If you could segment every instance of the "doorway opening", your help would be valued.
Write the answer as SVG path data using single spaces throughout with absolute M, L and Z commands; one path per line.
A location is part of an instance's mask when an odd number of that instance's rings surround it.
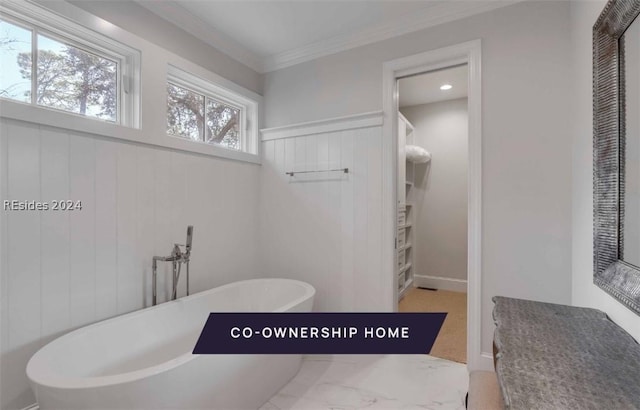
M 430 354 L 437 357 L 466 364 L 467 290 L 468 138 L 468 65 L 462 65 L 408 76 L 397 79 L 399 109 L 398 116 L 398 161 L 397 178 L 398 236 L 397 255 L 399 312 L 447 312 L 446 318 Z
M 481 351 L 480 269 L 481 265 L 480 240 L 481 195 L 480 40 L 387 62 L 383 69 L 385 119 L 384 132 L 389 136 L 387 153 L 393 153 L 385 162 L 385 178 L 389 178 L 385 189 L 392 201 L 386 202 L 389 220 L 385 227 L 393 240 L 386 258 L 393 263 L 391 275 L 393 311 L 448 312 L 447 318 L 430 354 L 435 356 L 467 364 L 469 370 L 488 368 L 490 364 Z

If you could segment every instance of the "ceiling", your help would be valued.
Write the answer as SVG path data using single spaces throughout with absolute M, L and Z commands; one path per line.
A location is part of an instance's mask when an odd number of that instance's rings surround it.
M 147 9 L 215 47 L 259 72 L 268 72 L 320 57 L 469 16 L 512 4 L 521 0 L 313 0 L 161 0 L 133 0 Z
M 430 3 L 413 1 L 385 2 L 367 3 L 363 1 L 318 1 L 288 2 L 242 1 L 231 3 L 223 1 L 210 2 L 202 1 L 186 1 L 180 0 L 179 5 L 200 18 L 206 23 L 219 30 L 232 36 L 252 52 L 262 57 L 280 53 L 331 37 L 353 33 L 384 21 L 400 18 L 407 13 L 419 12 L 429 7 Z M 242 21 L 238 20 L 237 16 L 242 16 Z
M 405 78 L 399 80 L 399 104 L 401 108 L 409 106 L 417 105 L 463 98 L 468 95 L 468 72 L 467 65 L 451 68 L 418 75 Z M 444 91 L 439 88 L 444 84 L 450 84 L 453 88 Z

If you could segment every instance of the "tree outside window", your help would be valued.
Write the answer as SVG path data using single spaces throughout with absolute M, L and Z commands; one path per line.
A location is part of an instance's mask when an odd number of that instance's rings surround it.
M 231 149 L 240 150 L 240 125 L 241 109 L 234 107 L 175 84 L 169 82 L 167 86 L 167 132 L 170 134 L 209 144 L 217 144 Z
M 0 21 L 0 59 L 2 71 L 0 78 L 0 96 L 24 102 L 33 102 L 38 105 L 62 110 L 113 122 L 117 122 L 118 103 L 117 90 L 118 62 L 40 34 L 36 35 L 36 50 L 37 48 L 35 90 L 30 89 L 34 63 L 31 49 L 32 31 L 4 21 Z

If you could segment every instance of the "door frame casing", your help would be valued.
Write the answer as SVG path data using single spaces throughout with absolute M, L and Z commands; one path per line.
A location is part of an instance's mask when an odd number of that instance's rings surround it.
M 398 302 L 395 243 L 397 231 L 396 225 L 397 205 L 397 166 L 398 94 L 397 79 L 403 77 L 463 64 L 468 64 L 468 222 L 467 241 L 468 245 L 467 266 L 467 364 L 468 370 L 491 369 L 491 354 L 481 352 L 481 322 L 481 219 L 482 147 L 481 96 L 481 41 L 480 39 L 388 61 L 383 63 L 383 123 L 382 160 L 383 182 L 382 188 L 383 198 L 382 210 L 383 214 L 383 240 L 382 259 L 385 282 L 390 292 L 385 299 L 389 311 L 397 311 Z

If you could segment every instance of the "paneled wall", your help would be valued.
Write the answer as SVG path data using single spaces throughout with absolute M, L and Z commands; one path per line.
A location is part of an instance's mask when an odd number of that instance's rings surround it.
M 21 408 L 35 402 L 23 371 L 30 356 L 40 347 L 60 334 L 96 321 L 151 305 L 151 256 L 170 254 L 173 243 L 184 243 L 187 224 L 195 225 L 191 273 L 191 291 L 196 292 L 237 280 L 260 276 L 257 263 L 258 205 L 260 166 L 128 143 L 31 124 L 2 119 L 0 123 L 1 199 L 45 201 L 67 199 L 82 201 L 82 211 L 3 211 L 1 223 L 1 296 L 2 304 L 1 409 Z M 159 271 L 159 300 L 166 300 L 171 286 L 169 269 L 164 265 Z M 183 279 L 180 294 L 185 292 Z
M 362 311 L 379 310 L 380 300 L 394 291 L 383 287 L 381 263 L 381 194 L 382 190 L 381 145 L 381 126 L 370 127 L 263 141 L 263 168 L 261 184 L 261 205 L 260 209 L 262 268 L 267 276 L 294 278 L 311 283 L 317 292 L 314 309 L 318 311 Z M 332 172 L 297 174 L 292 177 L 284 173 L 291 171 L 309 171 L 348 168 L 350 173 Z

